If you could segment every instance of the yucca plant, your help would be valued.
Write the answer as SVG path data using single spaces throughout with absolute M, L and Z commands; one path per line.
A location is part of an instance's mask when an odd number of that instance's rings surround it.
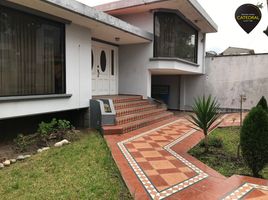
M 199 131 L 202 131 L 205 137 L 204 141 L 205 147 L 205 151 L 208 151 L 209 148 L 208 143 L 208 133 L 209 133 L 214 123 L 216 127 L 220 123 L 219 121 L 216 125 L 215 123 L 217 119 L 218 119 L 220 115 L 219 112 L 219 108 L 220 104 L 218 102 L 214 97 L 213 100 L 210 94 L 208 97 L 202 96 L 204 97 L 199 97 L 195 99 L 194 104 L 192 107 L 193 114 L 190 114 L 189 117 L 188 121 L 192 123 L 195 126 L 191 127 Z

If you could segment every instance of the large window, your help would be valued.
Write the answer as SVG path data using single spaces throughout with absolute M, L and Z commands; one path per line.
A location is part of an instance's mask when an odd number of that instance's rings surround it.
M 65 93 L 65 25 L 61 23 L 56 22 L 9 8 L 0 6 L 0 96 L 14 96 L 31 95 L 54 94 L 60 94 Z
M 155 12 L 154 28 L 155 26 L 154 35 L 155 35 L 154 42 L 154 57 L 175 57 L 179 58 L 196 63 L 197 61 L 197 31 L 191 26 L 179 17 L 176 13 L 168 12 Z

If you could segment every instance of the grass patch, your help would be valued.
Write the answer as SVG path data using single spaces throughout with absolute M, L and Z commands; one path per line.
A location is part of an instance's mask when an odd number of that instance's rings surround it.
M 82 136 L 80 140 L 61 148 L 55 148 L 45 152 L 36 155 L 26 160 L 13 165 L 0 171 L 0 196 L 7 200 L 19 199 L 23 200 L 34 199 L 42 199 L 46 200 L 51 199 L 114 199 L 132 199 L 121 177 L 118 169 L 113 160 L 109 150 L 103 138 L 97 133 L 86 134 Z
M 226 128 L 219 128 L 213 131 L 209 136 L 210 139 L 219 138 L 223 141 L 223 145 L 221 148 L 217 148 L 211 145 L 208 153 L 204 153 L 205 150 L 202 144 L 202 141 L 196 146 L 189 151 L 190 154 L 196 158 L 217 171 L 225 176 L 229 177 L 234 174 L 243 175 L 251 175 L 251 172 L 244 162 L 242 158 L 237 158 L 237 145 L 239 144 L 240 132 L 240 127 L 230 127 Z M 262 172 L 261 174 L 263 178 L 268 179 L 268 165 Z

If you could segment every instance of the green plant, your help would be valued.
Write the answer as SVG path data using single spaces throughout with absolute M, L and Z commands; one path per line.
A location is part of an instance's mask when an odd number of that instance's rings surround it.
M 196 100 L 195 98 L 194 104 L 192 108 L 194 114 L 189 114 L 190 119 L 187 119 L 196 127 L 193 127 L 194 129 L 202 131 L 205 137 L 204 141 L 205 145 L 205 151 L 208 151 L 209 146 L 208 145 L 208 134 L 212 127 L 212 126 L 216 121 L 219 117 L 219 106 L 220 106 L 216 99 L 212 99 L 211 95 L 209 95 L 207 99 L 204 95 L 201 99 L 199 96 Z M 217 125 L 216 123 L 215 126 Z
M 36 135 L 26 135 L 26 136 L 22 134 L 19 134 L 13 141 L 15 144 L 18 151 L 22 152 L 26 151 L 29 146 L 33 144 L 36 140 L 36 138 L 35 140 Z
M 223 146 L 223 142 L 222 138 L 214 137 L 212 137 L 208 139 L 208 145 L 209 147 L 222 148 Z M 205 147 L 205 141 L 203 140 L 199 143 L 200 147 Z
M 246 163 L 251 170 L 254 177 L 259 177 L 259 173 L 265 166 L 268 162 L 268 117 L 267 113 L 261 106 L 257 106 L 251 110 L 245 119 L 241 131 L 240 136 L 240 140 L 242 155 Z
M 223 142 L 222 138 L 212 137 L 213 138 L 209 138 L 209 146 L 212 146 L 216 148 L 222 148 L 223 146 Z
M 43 139 L 47 139 L 47 138 L 49 135 L 57 130 L 57 125 L 58 123 L 56 119 L 54 118 L 53 117 L 52 121 L 47 123 L 42 121 L 39 125 L 37 132 L 38 132 Z
M 111 112 L 111 109 L 109 104 L 104 104 L 104 108 L 105 112 Z
M 264 96 L 263 95 L 257 104 L 257 106 L 261 106 L 265 111 L 268 111 L 267 101 L 266 100 Z
M 72 127 L 71 122 L 67 120 L 63 120 L 59 119 L 57 122 L 57 130 L 62 131 L 70 130 Z

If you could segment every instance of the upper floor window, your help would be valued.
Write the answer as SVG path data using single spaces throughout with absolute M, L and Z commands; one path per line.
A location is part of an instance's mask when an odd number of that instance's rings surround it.
M 60 94 L 65 93 L 65 25 L 61 23 L 56 22 L 40 17 L 13 9 L 2 6 L 0 6 L 0 96 L 13 96 L 32 95 L 55 94 Z
M 177 57 L 189 61 L 197 63 L 197 40 L 198 32 L 191 26 L 182 19 L 175 13 L 169 12 L 156 12 L 154 22 L 154 57 Z

